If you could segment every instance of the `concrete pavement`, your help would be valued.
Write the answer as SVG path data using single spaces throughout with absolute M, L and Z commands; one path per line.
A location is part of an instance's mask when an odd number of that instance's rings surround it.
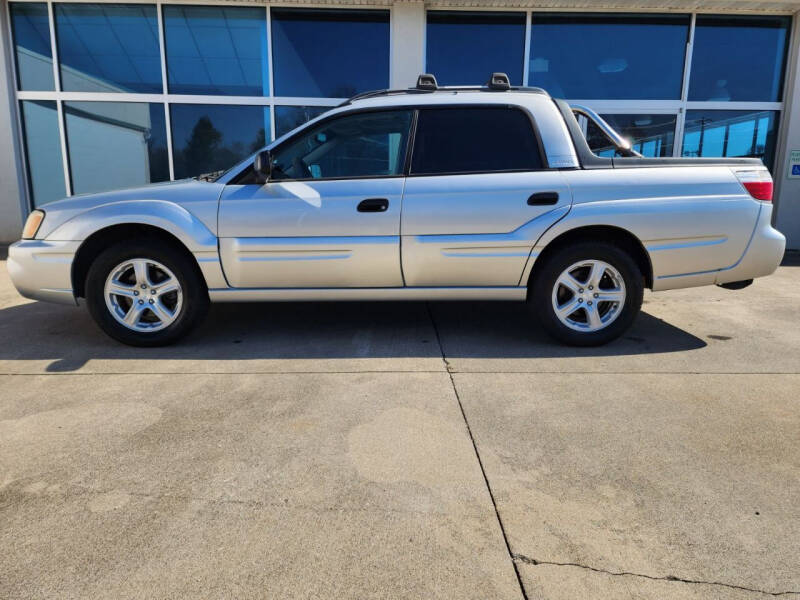
M 114 343 L 97 330 L 83 309 L 29 302 L 16 295 L 0 262 L 0 585 L 0 598 L 264 597 L 297 598 L 706 598 L 741 599 L 800 596 L 800 266 L 789 266 L 737 293 L 713 287 L 645 295 L 644 312 L 626 338 L 599 349 L 573 349 L 555 345 L 528 322 L 523 305 L 481 303 L 398 303 L 233 305 L 213 307 L 204 326 L 181 345 L 162 349 L 133 349 Z

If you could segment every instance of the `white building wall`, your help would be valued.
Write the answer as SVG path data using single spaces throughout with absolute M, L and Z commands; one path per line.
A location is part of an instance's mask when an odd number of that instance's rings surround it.
M 0 243 L 19 239 L 23 220 L 27 211 L 23 211 L 24 197 L 24 186 L 22 157 L 18 139 L 16 135 L 17 128 L 16 124 L 17 114 L 14 96 L 13 69 L 7 14 L 6 1 L 0 2 Z
M 787 68 L 786 79 L 785 107 L 782 116 L 783 121 L 782 134 L 779 143 L 779 152 L 776 162 L 778 166 L 774 175 L 776 187 L 775 201 L 776 205 L 775 225 L 787 238 L 787 249 L 800 249 L 800 178 L 789 180 L 790 151 L 795 150 L 800 151 L 800 33 L 797 28 L 800 24 L 800 12 L 794 15 L 793 36 Z
M 425 31 L 426 19 L 425 6 L 423 2 L 400 2 L 393 5 L 391 12 L 391 87 L 395 89 L 408 87 L 415 85 L 418 75 L 423 72 L 425 61 Z

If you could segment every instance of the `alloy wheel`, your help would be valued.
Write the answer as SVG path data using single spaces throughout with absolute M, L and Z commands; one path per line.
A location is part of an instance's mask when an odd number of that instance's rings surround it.
M 111 270 L 104 287 L 105 304 L 115 320 L 127 328 L 139 332 L 152 332 L 161 330 L 172 324 L 180 313 L 183 301 L 183 290 L 177 277 L 164 265 L 151 259 L 143 258 L 135 258 L 124 261 Z
M 575 263 L 565 269 L 557 279 L 552 290 L 552 307 L 561 323 L 574 330 L 588 333 L 598 331 L 610 325 L 621 313 L 625 303 L 626 291 L 623 277 L 616 268 L 603 261 L 590 259 Z

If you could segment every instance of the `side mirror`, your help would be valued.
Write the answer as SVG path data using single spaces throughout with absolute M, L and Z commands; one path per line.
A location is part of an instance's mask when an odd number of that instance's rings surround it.
M 255 155 L 253 164 L 254 170 L 265 182 L 270 178 L 272 163 L 272 158 L 269 150 L 262 150 Z

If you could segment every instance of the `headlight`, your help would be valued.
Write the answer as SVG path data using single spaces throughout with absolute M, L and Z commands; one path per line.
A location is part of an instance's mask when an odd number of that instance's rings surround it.
M 34 239 L 45 217 L 44 211 L 40 210 L 35 210 L 30 213 L 27 219 L 22 232 L 22 239 Z

